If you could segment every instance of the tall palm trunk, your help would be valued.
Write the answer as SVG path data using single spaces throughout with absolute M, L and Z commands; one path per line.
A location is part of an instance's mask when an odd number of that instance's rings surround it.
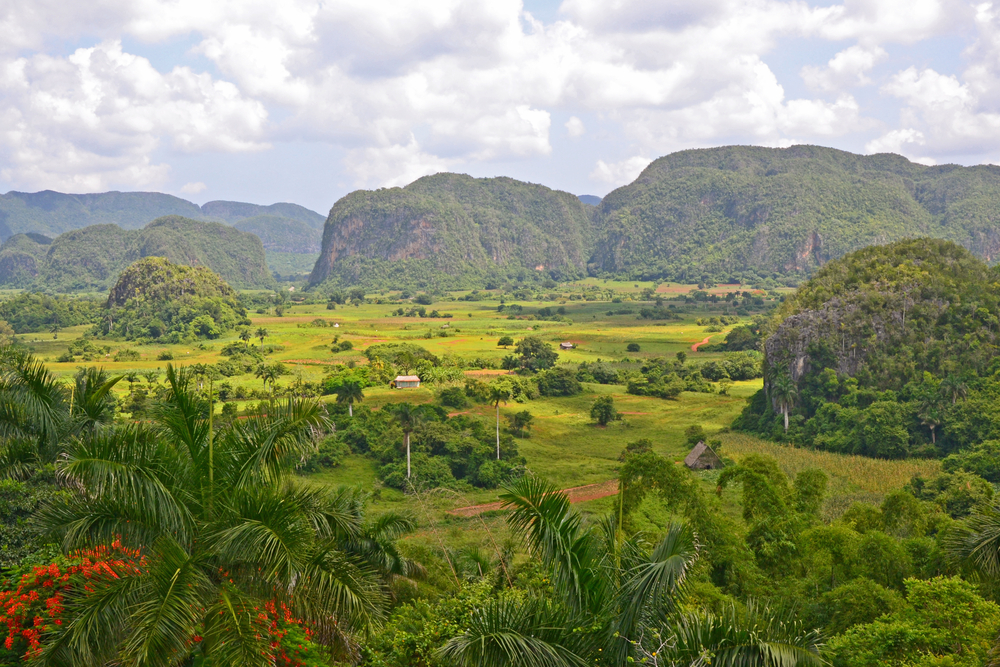
M 407 478 L 409 479 L 411 475 L 410 448 L 410 436 L 409 432 L 404 433 L 405 439 L 407 462 Z
M 784 427 L 784 431 L 787 433 L 789 425 L 789 412 L 787 404 L 783 405 Z
M 499 401 L 496 405 L 496 436 L 497 460 L 500 460 L 500 449 L 499 426 Z
M 353 406 L 352 402 L 348 402 L 349 408 L 349 417 L 353 418 Z

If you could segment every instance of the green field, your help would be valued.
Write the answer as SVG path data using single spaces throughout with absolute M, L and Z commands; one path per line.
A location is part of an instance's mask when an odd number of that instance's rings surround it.
M 649 321 L 632 314 L 608 315 L 609 310 L 639 309 L 628 297 L 629 290 L 639 291 L 650 284 L 589 280 L 565 287 L 596 285 L 615 294 L 617 302 L 558 300 L 570 322 L 511 319 L 497 311 L 498 299 L 472 302 L 456 300 L 465 293 L 454 293 L 426 307 L 452 316 L 439 319 L 394 316 L 397 305 L 370 296 L 366 303 L 327 309 L 324 303 L 291 305 L 282 316 L 251 313 L 252 329 L 267 328 L 266 344 L 282 347 L 267 359 L 284 363 L 290 372 L 278 381 L 279 387 L 300 382 L 320 382 L 334 364 L 368 363 L 362 353 L 369 344 L 411 341 L 439 356 L 499 359 L 512 351 L 496 346 L 500 336 L 538 335 L 555 345 L 566 340 L 577 348 L 560 352 L 559 364 L 629 359 L 634 361 L 686 352 L 690 363 L 698 364 L 723 357 L 723 353 L 691 351 L 691 346 L 702 341 L 721 342 L 734 324 L 713 332 L 694 321 L 722 311 L 707 303 L 681 320 Z M 536 418 L 529 438 L 519 438 L 516 443 L 530 470 L 564 489 L 616 479 L 619 454 L 627 443 L 647 437 L 658 452 L 679 463 L 687 452 L 684 430 L 695 423 L 711 434 L 724 430 L 762 383 L 756 380 L 734 383 L 728 394 L 683 392 L 676 401 L 627 394 L 623 386 L 585 383 L 583 394 L 501 405 L 501 417 L 527 408 Z M 917 472 L 929 473 L 937 465 L 929 462 L 893 463 L 867 460 L 863 474 L 854 474 L 848 457 L 792 450 L 744 436 L 723 433 L 724 455 L 735 458 L 752 451 L 772 454 L 794 474 L 805 456 L 811 457 L 807 466 L 825 468 L 833 478 L 826 516 L 838 516 L 854 500 L 876 501 Z M 59 363 L 55 360 L 89 329 L 85 325 L 49 334 L 27 334 L 18 336 L 40 356 L 57 376 L 68 378 L 82 365 L 98 364 L 115 374 L 164 368 L 168 362 L 157 358 L 169 351 L 176 366 L 219 362 L 221 347 L 238 339 L 235 331 L 215 341 L 175 345 L 138 345 L 115 341 L 94 341 L 111 349 L 92 362 Z M 373 462 L 361 455 L 350 455 L 340 467 L 311 476 L 314 483 L 359 485 L 374 492 L 374 507 L 417 511 L 426 527 L 468 524 L 460 541 L 483 539 L 481 519 L 460 519 L 444 514 L 448 509 L 495 501 L 497 490 L 439 491 L 420 495 L 419 501 L 379 484 Z M 425 385 L 418 389 L 398 390 L 377 386 L 365 390 L 365 404 L 375 409 L 392 402 L 431 403 L 447 384 Z M 612 394 L 625 419 L 606 428 L 593 424 L 588 410 L 600 394 Z M 225 379 L 232 385 L 261 390 L 262 382 L 251 374 Z M 868 472 L 884 469 L 892 482 L 876 489 L 866 481 Z M 600 512 L 612 507 L 612 497 L 581 503 L 584 512 Z M 115 351 L 124 348 L 137 350 L 140 361 L 114 362 Z M 461 411 L 495 420 L 492 406 L 479 404 Z M 352 351 L 332 353 L 329 348 L 334 336 L 354 343 Z M 659 289 L 669 297 L 697 287 L 666 284 Z M 518 301 L 527 311 L 553 305 L 553 301 Z M 466 371 L 466 375 L 492 377 L 505 371 Z M 124 380 L 115 389 L 123 399 L 130 389 Z M 708 290 L 721 296 L 733 286 L 718 286 Z M 626 352 L 628 343 L 639 343 L 641 352 Z M 707 487 L 713 486 L 713 473 L 703 473 Z M 256 401 L 240 401 L 240 408 Z

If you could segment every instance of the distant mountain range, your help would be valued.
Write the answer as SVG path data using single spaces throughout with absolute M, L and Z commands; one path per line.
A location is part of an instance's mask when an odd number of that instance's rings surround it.
M 405 187 L 353 192 L 335 203 L 326 224 L 320 258 L 311 277 L 311 284 L 424 285 L 474 285 L 491 280 L 570 277 L 580 275 L 694 282 L 702 280 L 753 283 L 770 278 L 786 281 L 800 281 L 823 263 L 863 247 L 921 235 L 955 241 L 991 263 L 1000 257 L 1000 166 L 922 166 L 894 154 L 860 155 L 812 145 L 781 149 L 735 146 L 678 152 L 653 161 L 633 183 L 612 192 L 599 201 L 509 179 L 478 179 L 449 173 L 425 177 Z
M 509 178 L 478 179 L 448 172 L 422 178 L 404 187 L 352 192 L 336 202 L 327 218 L 295 204 L 258 205 L 217 200 L 201 206 L 161 193 L 62 194 L 49 191 L 31 194 L 12 192 L 0 197 L 0 237 L 7 240 L 0 252 L 0 280 L 5 284 L 29 284 L 57 289 L 75 285 L 107 285 L 103 259 L 85 267 L 82 258 L 56 252 L 66 243 L 83 243 L 102 234 L 129 246 L 131 256 L 147 247 L 145 234 L 133 237 L 112 230 L 146 231 L 145 224 L 167 214 L 258 236 L 269 257 L 291 275 L 311 268 L 310 285 L 385 287 L 474 287 L 513 281 L 561 280 L 585 275 L 639 279 L 756 283 L 769 279 L 791 283 L 800 281 L 826 262 L 860 248 L 920 236 L 951 240 L 991 263 L 1000 258 L 1000 166 L 922 166 L 894 154 L 860 155 L 818 146 L 795 146 L 785 149 L 735 146 L 677 152 L 654 161 L 633 181 L 602 198 L 567 193 Z M 209 255 L 183 248 L 179 237 L 160 246 L 172 261 L 209 263 Z M 265 285 L 252 258 L 243 275 L 223 274 L 234 286 Z M 231 252 L 252 252 L 243 237 L 197 232 L 213 243 L 235 244 Z M 118 229 L 72 236 L 80 227 L 118 225 Z
M 16 234 L 6 240 L 0 248 L 0 286 L 9 287 L 37 288 L 56 291 L 107 291 L 124 269 L 138 259 L 153 256 L 164 257 L 175 263 L 210 268 L 236 289 L 270 289 L 277 285 L 267 266 L 263 246 L 258 236 L 221 223 L 189 219 L 179 216 L 164 216 L 153 221 L 141 229 L 127 230 L 113 224 L 99 224 L 67 232 L 52 239 L 36 233 Z
M 50 191 L 34 193 L 11 192 L 0 196 L 0 242 L 18 233 L 37 233 L 52 238 L 66 232 L 100 224 L 113 224 L 127 230 L 141 229 L 157 218 L 173 215 L 195 220 L 220 222 L 242 227 L 253 227 L 265 243 L 265 249 L 281 252 L 317 254 L 325 217 L 315 212 L 293 203 L 278 203 L 266 206 L 241 202 L 211 201 L 201 206 L 174 196 L 152 192 L 111 192 L 95 194 L 67 194 Z

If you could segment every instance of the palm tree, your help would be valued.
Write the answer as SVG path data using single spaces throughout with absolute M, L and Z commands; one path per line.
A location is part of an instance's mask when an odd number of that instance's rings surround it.
M 121 380 L 122 376 L 111 377 L 102 368 L 88 367 L 78 372 L 75 377 L 73 393 L 74 399 L 69 417 L 68 433 L 78 434 L 112 422 L 114 418 L 115 400 L 111 392 L 115 385 Z
M 268 330 L 262 327 L 258 327 L 254 335 L 260 339 L 262 347 L 264 343 L 264 340 L 269 334 Z
M 149 385 L 155 384 L 159 380 L 160 373 L 158 369 L 151 369 L 144 372 L 143 375 Z
M 411 461 L 410 436 L 416 426 L 424 418 L 424 411 L 422 407 L 417 407 L 405 402 L 394 405 L 388 409 L 393 418 L 403 431 L 407 465 L 407 479 L 411 478 Z
M 939 388 L 943 395 L 951 399 L 952 405 L 956 404 L 959 398 L 965 398 L 968 394 L 968 386 L 964 380 L 960 377 L 955 375 L 947 375 L 941 382 Z
M 373 525 L 363 521 L 363 497 L 358 490 L 317 488 L 299 483 L 291 473 L 293 463 L 313 447 L 312 431 L 329 426 L 318 403 L 291 400 L 264 413 L 213 428 L 210 402 L 193 390 L 191 374 L 167 366 L 168 397 L 153 409 L 155 425 L 108 426 L 70 443 L 57 465 L 58 474 L 69 482 L 70 495 L 54 499 L 39 512 L 39 525 L 67 551 L 120 541 L 124 548 L 142 550 L 141 566 L 117 578 L 92 579 L 92 590 L 67 600 L 76 613 L 40 656 L 46 664 L 176 665 L 198 657 L 213 665 L 274 665 L 273 635 L 258 613 L 270 602 L 283 604 L 312 628 L 316 640 L 328 646 L 353 647 L 356 636 L 376 630 L 385 615 L 390 578 L 416 574 L 420 569 L 394 553 L 391 540 L 412 527 L 404 518 L 381 518 Z
M 134 393 L 134 385 L 140 381 L 140 375 L 138 371 L 132 370 L 124 373 L 124 379 L 128 382 L 130 395 L 131 397 Z
M 363 389 L 360 383 L 353 381 L 349 381 L 343 383 L 336 388 L 335 393 L 337 397 L 336 401 L 339 403 L 347 403 L 349 408 L 349 416 L 353 418 L 353 402 L 362 402 L 364 398 Z
M 928 401 L 921 405 L 917 415 L 920 420 L 921 425 L 927 426 L 929 428 L 932 440 L 932 444 L 936 444 L 936 428 L 942 423 L 943 419 L 940 410 L 935 401 Z
M 512 398 L 513 392 L 509 384 L 505 383 L 495 382 L 490 385 L 490 402 L 494 405 L 496 412 L 496 450 L 497 460 L 500 460 L 500 442 L 499 427 L 500 421 L 499 410 L 499 406 L 501 402 L 505 404 Z
M 784 417 L 784 431 L 787 433 L 789 425 L 789 413 L 792 406 L 797 395 L 797 388 L 795 383 L 790 376 L 782 374 L 775 378 L 771 384 L 771 390 L 773 393 L 773 398 L 777 403 Z
M 474 612 L 467 631 L 446 643 L 439 656 L 462 667 L 539 666 L 573 667 L 592 664 L 702 665 L 712 655 L 712 664 L 785 667 L 823 664 L 818 654 L 819 634 L 803 630 L 801 625 L 755 604 L 741 616 L 732 611 L 717 616 L 680 613 L 688 576 L 699 554 L 695 539 L 683 524 L 671 524 L 661 542 L 650 546 L 640 534 L 624 538 L 614 516 L 586 529 L 580 515 L 570 511 L 569 498 L 550 484 L 525 476 L 501 495 L 504 508 L 514 510 L 507 519 L 511 528 L 525 539 L 532 554 L 548 568 L 559 602 L 533 597 L 498 597 Z
M 242 328 L 239 333 L 239 339 L 244 342 L 245 348 L 249 348 L 249 343 L 253 336 L 248 328 Z

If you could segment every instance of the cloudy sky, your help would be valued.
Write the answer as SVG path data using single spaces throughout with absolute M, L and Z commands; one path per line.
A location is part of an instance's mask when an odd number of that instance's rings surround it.
M 634 178 L 650 160 L 676 150 L 730 144 L 783 145 L 813 143 L 859 152 L 898 152 L 922 163 L 1000 163 L 1000 5 L 944 0 L 848 0 L 817 4 L 769 0 L 130 0 L 0 0 L 0 190 L 86 192 L 157 189 L 194 200 L 293 201 L 325 213 L 337 198 L 354 189 L 403 185 L 422 175 L 448 170 L 480 176 L 506 175 L 582 194 L 602 195 Z

